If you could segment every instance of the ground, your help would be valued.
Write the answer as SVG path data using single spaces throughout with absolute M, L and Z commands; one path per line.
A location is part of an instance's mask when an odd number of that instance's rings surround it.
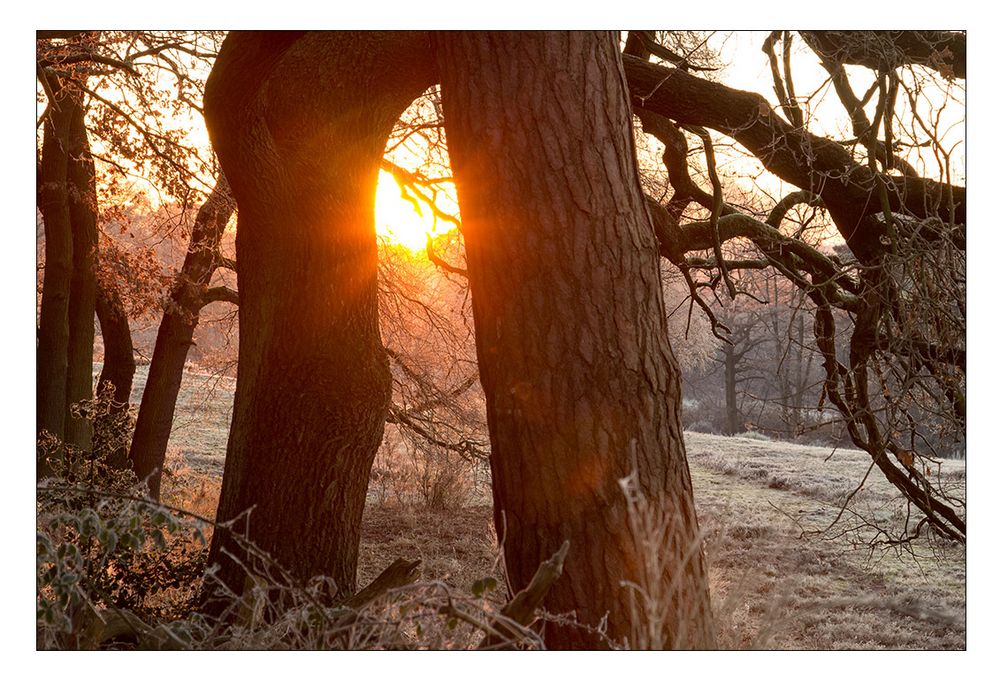
M 871 462 L 863 452 L 794 445 L 753 438 L 685 434 L 698 514 L 710 566 L 712 596 L 719 626 L 719 645 L 726 648 L 809 649 L 963 649 L 965 645 L 966 567 L 964 546 L 921 542 L 902 550 L 872 547 L 873 526 L 898 527 L 906 511 L 892 489 L 874 470 L 838 522 L 828 530 L 844 502 L 865 476 Z M 358 582 L 365 584 L 396 558 L 421 559 L 424 580 L 442 580 L 458 590 L 469 590 L 474 582 L 489 575 L 503 580 L 488 494 L 480 487 L 465 491 L 459 503 L 432 510 L 413 489 L 387 491 L 394 481 L 383 479 L 365 511 Z M 233 381 L 192 374 L 185 377 L 168 463 L 183 480 L 198 480 L 199 494 L 186 494 L 186 503 L 205 513 L 213 513 L 222 470 Z M 945 460 L 936 473 L 964 497 L 965 462 Z M 397 479 L 397 484 L 412 484 L 412 476 Z M 136 389 L 141 390 L 144 374 L 138 375 Z

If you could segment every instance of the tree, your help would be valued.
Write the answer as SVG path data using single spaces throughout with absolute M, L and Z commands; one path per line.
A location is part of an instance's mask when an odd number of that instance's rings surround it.
M 93 439 L 99 443 L 121 438 L 100 431 L 118 428 L 114 424 L 127 412 L 135 363 L 121 279 L 102 262 L 101 222 L 92 139 L 101 140 L 105 148 L 103 180 L 112 186 L 115 176 L 138 172 L 186 201 L 196 178 L 197 153 L 176 131 L 163 129 L 162 105 L 170 98 L 177 112 L 199 82 L 189 74 L 196 69 L 179 57 L 197 62 L 213 55 L 200 49 L 213 38 L 176 32 L 141 32 L 42 31 L 38 33 L 37 70 L 41 100 L 47 104 L 38 121 L 43 130 L 42 153 L 38 176 L 38 204 L 45 226 L 45 266 L 38 328 L 38 435 L 46 433 L 84 453 L 92 449 L 90 420 L 74 417 L 74 406 L 93 398 L 94 315 L 96 311 L 106 352 L 98 385 L 112 384 L 110 412 L 95 415 Z M 160 80 L 165 69 L 174 75 L 176 88 L 165 93 Z M 127 466 L 126 450 L 111 453 L 116 466 Z M 106 96 L 110 88 L 133 95 L 114 102 Z M 49 462 L 40 458 L 37 471 L 41 477 L 49 473 Z
M 812 133 L 795 96 L 789 59 L 781 70 L 775 51 L 779 38 L 787 57 L 792 34 L 776 32 L 763 45 L 771 57 L 777 109 L 759 94 L 735 90 L 692 74 L 688 57 L 663 50 L 649 31 L 631 34 L 624 59 L 632 102 L 646 130 L 668 143 L 685 129 L 701 137 L 714 192 L 690 187 L 684 155 L 664 155 L 676 192 L 666 207 L 651 202 L 662 254 L 686 273 L 692 296 L 714 320 L 714 316 L 697 292 L 702 285 L 689 276 L 693 263 L 688 251 L 712 250 L 711 267 L 718 271 L 709 287 L 725 282 L 730 296 L 738 294 L 728 274 L 729 268 L 772 266 L 804 292 L 813 307 L 816 346 L 822 355 L 825 378 L 822 398 L 837 406 L 854 445 L 868 452 L 883 475 L 924 515 L 915 526 L 885 539 L 894 545 L 916 537 L 924 524 L 950 539 L 965 541 L 964 502 L 950 495 L 934 473 L 939 450 L 917 425 L 931 418 L 940 430 L 936 442 L 965 442 L 965 187 L 952 183 L 952 148 L 944 143 L 939 117 L 925 114 L 921 94 L 926 74 L 904 73 L 927 65 L 938 74 L 937 88 L 949 99 L 952 80 L 964 72 L 964 34 L 924 31 L 903 36 L 890 32 L 832 32 L 802 35 L 806 43 L 816 50 L 858 136 L 842 142 Z M 800 189 L 778 200 L 765 221 L 724 204 L 709 132 L 696 126 L 706 126 L 741 144 L 771 173 Z M 852 256 L 848 262 L 829 256 L 798 237 L 781 232 L 782 215 L 793 205 L 820 200 Z M 904 142 L 910 149 L 931 148 L 939 168 L 938 177 L 922 176 L 895 152 Z M 763 259 L 727 263 L 721 245 L 731 239 L 746 239 L 754 244 Z M 873 81 L 864 97 L 854 95 L 844 64 L 866 64 L 874 69 Z M 840 313 L 847 313 L 851 339 L 847 357 L 836 348 Z M 693 201 L 712 213 L 709 219 L 682 223 L 678 216 Z M 864 105 L 874 100 L 875 115 L 868 120 Z M 653 54 L 672 65 L 649 63 Z
M 653 232 L 639 186 L 627 94 L 615 41 L 609 33 L 461 33 L 440 35 L 437 45 L 449 147 L 462 211 L 481 380 L 487 398 L 495 518 L 513 590 L 524 588 L 536 567 L 568 539 L 571 545 L 562 575 L 544 601 L 550 613 L 575 612 L 580 623 L 594 629 L 605 616 L 609 640 L 635 639 L 634 620 L 656 622 L 658 643 L 678 647 L 711 647 L 713 639 L 706 570 L 701 551 L 680 422 L 679 374 L 668 339 Z M 630 520 L 623 482 L 630 479 L 658 519 L 668 525 L 666 547 L 651 546 Z M 592 629 L 549 624 L 545 642 L 552 647 L 580 648 L 607 645 Z M 643 603 L 632 613 L 629 585 L 642 585 L 661 597 L 655 604 Z
M 238 300 L 236 292 L 224 286 L 209 287 L 215 270 L 224 262 L 220 250 L 220 240 L 235 207 L 225 175 L 221 175 L 215 188 L 200 208 L 192 231 L 185 261 L 177 277 L 161 321 L 131 444 L 130 453 L 133 469 L 140 480 L 148 480 L 150 496 L 159 500 L 161 477 L 178 394 L 180 389 L 184 368 L 202 306 L 221 299 L 235 304 Z
M 237 521 L 233 531 L 242 532 L 299 578 L 331 576 L 342 594 L 354 590 L 361 516 L 372 462 L 381 439 L 390 399 L 390 375 L 378 328 L 376 284 L 377 263 L 373 216 L 375 187 L 385 143 L 399 115 L 432 81 L 424 34 L 404 33 L 233 33 L 227 37 L 206 87 L 205 108 L 210 135 L 238 205 L 237 245 L 240 345 L 235 404 L 217 521 Z M 242 554 L 225 531 L 214 534 L 209 561 L 220 565 L 220 580 L 238 594 L 243 588 Z
M 38 204 L 45 226 L 46 275 L 44 280 L 39 318 L 37 367 L 38 383 L 38 435 L 46 433 L 81 451 L 91 447 L 90 423 L 73 412 L 73 405 L 93 398 L 92 362 L 94 341 L 94 318 L 98 292 L 95 271 L 97 241 L 95 172 L 85 120 L 86 110 L 81 91 L 71 79 L 52 73 L 44 77 L 51 104 L 44 122 L 44 134 L 38 180 L 39 187 Z M 49 462 L 42 457 L 38 462 L 38 476 L 49 473 Z
M 104 346 L 104 355 L 101 373 L 98 378 L 99 390 L 111 386 L 111 404 L 107 414 L 101 415 L 94 427 L 94 447 L 103 446 L 102 437 L 115 442 L 117 449 L 110 454 L 110 464 L 117 469 L 126 469 L 128 465 L 128 447 L 112 432 L 116 423 L 127 417 L 136 365 L 130 328 L 124 305 L 114 283 L 106 282 L 99 288 L 95 306 Z
M 50 111 L 44 122 L 44 137 L 38 175 L 38 204 L 45 226 L 45 271 L 39 316 L 37 362 L 37 433 L 47 432 L 61 441 L 65 435 L 65 421 L 68 407 L 66 400 L 69 342 L 69 312 L 73 266 L 73 231 L 70 217 L 68 179 L 70 132 L 75 111 L 79 106 L 65 88 L 54 89 Z M 40 477 L 48 471 L 45 461 L 40 458 L 37 471 Z
M 96 287 L 95 264 L 98 237 L 96 211 L 95 171 L 82 107 L 75 105 L 70 130 L 67 173 L 69 210 L 73 236 L 73 274 L 71 280 L 68 316 L 69 334 L 66 398 L 67 408 L 93 397 L 93 375 L 94 321 L 96 301 Z M 91 446 L 91 423 L 67 413 L 65 425 L 65 438 L 68 443 L 84 450 Z
M 657 622 L 662 644 L 693 646 L 711 645 L 711 615 L 680 429 L 677 372 L 669 350 L 652 231 L 641 203 L 620 66 L 611 36 L 587 35 L 578 40 L 554 34 L 533 40 L 443 36 L 437 49 L 445 88 L 453 87 L 459 173 L 472 168 L 462 200 L 475 224 L 466 233 L 481 371 L 488 404 L 499 532 L 503 533 L 512 585 L 519 589 L 567 537 L 575 548 L 564 582 L 548 595 L 553 612 L 576 611 L 584 627 L 553 626 L 547 636 L 554 646 L 606 643 L 593 629 L 608 614 L 610 641 L 631 635 L 626 580 L 669 595 L 656 612 L 637 604 L 642 616 Z M 229 36 L 207 86 L 206 109 L 211 135 L 240 207 L 238 241 L 241 341 L 236 403 L 218 519 L 224 523 L 253 508 L 250 522 L 236 526 L 298 576 L 332 575 L 343 592 L 353 588 L 358 526 L 370 464 L 386 414 L 389 394 L 379 388 L 381 343 L 372 331 L 377 312 L 358 282 L 374 281 L 374 249 L 360 247 L 372 236 L 371 198 L 382 149 L 395 118 L 431 82 L 432 68 L 416 57 L 430 53 L 417 34 L 237 35 Z M 541 123 L 558 151 L 577 147 L 586 155 L 546 191 L 529 191 L 551 169 L 541 146 L 499 138 L 473 155 L 471 150 L 486 124 L 494 137 L 505 121 L 498 116 L 496 94 L 483 100 L 474 83 L 509 93 L 514 72 L 486 78 L 492 50 L 526 48 L 514 62 L 516 70 L 536 60 L 542 67 L 536 88 L 556 87 L 583 108 L 581 84 L 593 85 L 605 98 L 595 111 L 566 122 L 562 112 L 523 100 L 511 114 L 511 128 L 524 132 Z M 663 522 L 671 524 L 667 569 L 646 576 L 641 537 L 628 521 L 628 494 L 641 498 Z M 505 201 L 531 199 L 509 226 L 530 248 L 505 254 L 482 191 L 493 182 Z M 214 539 L 211 560 L 222 564 L 221 581 L 239 593 L 242 567 L 227 557 L 235 548 L 220 531 Z M 562 256 L 556 244 L 528 252 L 560 233 L 576 259 L 547 279 L 540 273 Z M 574 205 L 574 181 L 604 187 L 592 201 L 599 220 Z M 574 284 L 594 297 L 595 306 L 562 310 L 563 332 L 553 323 Z M 570 48 L 573 68 L 563 77 L 544 55 L 551 48 Z M 608 395 L 649 390 L 654 396 L 615 405 Z M 604 304 L 622 308 L 622 328 L 599 314 Z M 512 393 L 531 406 L 529 417 L 511 416 Z M 409 48 L 409 70 L 393 62 L 390 48 Z M 536 423 L 545 408 L 538 400 L 551 402 L 558 425 Z M 579 270 L 600 252 L 615 266 Z M 564 511 L 546 514 L 554 499 L 573 498 Z M 518 354 L 543 338 L 545 354 Z M 556 362 L 570 350 L 575 364 L 561 371 Z M 537 473 L 541 480 L 520 491 L 515 483 Z M 501 300 L 512 291 L 519 303 L 507 309 Z M 500 326 L 510 347 L 494 347 Z M 505 161 L 482 172 L 484 157 Z M 609 166 L 595 165 L 594 143 Z M 603 75 L 587 84 L 588 67 Z M 308 526 L 308 546 L 295 536 Z M 563 465 L 573 465 L 578 473 L 565 477 Z M 559 445 L 550 452 L 531 440 Z M 626 477 L 635 488 L 620 489 Z
M 744 365 L 743 361 L 747 354 L 757 346 L 758 340 L 750 336 L 754 328 L 750 325 L 738 325 L 729 323 L 733 332 L 729 338 L 730 342 L 721 344 L 722 360 L 724 376 L 725 404 L 725 424 L 722 432 L 728 436 L 745 431 L 743 415 L 738 400 L 738 387 L 748 379 L 745 375 L 748 368 Z

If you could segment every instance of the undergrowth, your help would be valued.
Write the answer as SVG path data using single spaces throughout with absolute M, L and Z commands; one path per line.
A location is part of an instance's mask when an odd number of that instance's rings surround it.
M 211 533 L 230 529 L 211 520 L 217 486 L 185 471 L 182 461 L 170 464 L 174 474 L 164 477 L 164 505 L 148 500 L 143 484 L 114 463 L 131 432 L 126 418 L 113 438 L 106 429 L 91 451 L 76 450 L 49 437 L 38 442 L 54 473 L 37 487 L 36 632 L 38 649 L 166 649 L 199 650 L 295 649 L 471 649 L 489 641 L 491 647 L 537 649 L 544 647 L 539 628 L 546 620 L 566 624 L 567 617 L 541 612 L 537 622 L 528 628 L 504 617 L 500 610 L 509 597 L 500 571 L 473 578 L 490 567 L 480 563 L 457 588 L 449 575 L 398 585 L 363 603 L 335 602 L 327 579 L 299 583 L 244 537 L 237 537 L 240 550 L 255 559 L 247 562 L 247 586 L 240 595 L 227 591 L 205 567 Z M 822 627 L 831 616 L 824 604 L 842 604 L 876 622 L 887 602 L 908 604 L 919 593 L 897 589 L 886 602 L 854 598 L 832 591 L 829 564 L 805 564 L 801 547 L 785 546 L 784 534 L 757 508 L 754 523 L 699 513 L 715 580 L 723 578 L 725 588 L 713 589 L 718 646 L 725 648 L 788 646 L 804 636 L 829 636 Z M 663 572 L 662 553 L 669 548 L 669 525 L 639 497 L 625 479 L 622 488 L 628 502 L 630 530 L 646 551 L 645 571 L 622 592 L 631 595 L 635 615 L 630 648 L 660 648 L 667 644 L 663 628 L 672 616 L 660 604 L 677 600 L 657 576 Z M 428 511 L 439 508 L 413 478 L 403 477 L 406 500 Z M 944 632 L 948 648 L 963 630 L 958 614 L 932 629 Z M 921 631 L 903 629 L 889 643 L 926 648 Z M 204 615 L 201 598 L 207 586 L 222 594 L 222 607 Z M 428 534 L 421 539 L 428 556 L 442 550 L 442 538 Z M 768 584 L 782 575 L 792 578 L 778 600 Z M 465 510 L 480 520 L 468 526 L 489 526 L 487 506 Z M 859 635 L 841 642 L 822 639 L 824 647 L 864 644 Z M 108 415 L 104 405 L 83 405 L 80 414 Z M 914 619 L 901 605 L 892 610 L 892 618 Z M 730 576 L 749 569 L 753 579 L 734 581 Z M 470 537 L 452 533 L 449 537 L 466 548 Z M 435 473 L 448 466 L 448 461 L 430 461 Z M 467 492 L 447 497 L 459 507 Z M 498 564 L 503 550 L 491 540 Z M 457 517 L 433 510 L 443 521 Z M 384 553 L 371 564 L 389 561 Z M 406 554 L 413 548 L 389 550 Z
M 254 559 L 245 563 L 247 588 L 239 595 L 228 590 L 206 566 L 208 540 L 212 532 L 230 531 L 229 524 L 216 524 L 208 517 L 174 506 L 154 502 L 147 497 L 145 485 L 115 463 L 131 432 L 127 412 L 116 430 L 104 429 L 91 450 L 76 449 L 45 434 L 37 445 L 52 474 L 36 486 L 36 644 L 38 649 L 215 649 L 464 649 L 477 646 L 489 636 L 492 647 L 542 648 L 538 634 L 501 615 L 496 599 L 497 580 L 489 577 L 475 581 L 469 590 L 459 590 L 439 580 L 402 584 L 364 602 L 334 602 L 328 594 L 336 593 L 325 578 L 316 578 L 303 585 L 245 537 L 234 536 L 241 551 Z M 106 393 L 76 411 L 86 418 L 109 413 Z M 206 615 L 202 595 L 207 586 L 222 605 Z M 165 486 L 166 494 L 183 486 L 176 471 Z M 201 495 L 203 491 L 181 490 L 180 496 Z

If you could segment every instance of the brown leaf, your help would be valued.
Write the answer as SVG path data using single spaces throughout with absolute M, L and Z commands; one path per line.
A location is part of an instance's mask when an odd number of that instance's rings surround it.
M 914 461 L 914 456 L 912 452 L 908 450 L 904 450 L 900 449 L 896 455 L 899 461 L 907 468 L 912 468 Z

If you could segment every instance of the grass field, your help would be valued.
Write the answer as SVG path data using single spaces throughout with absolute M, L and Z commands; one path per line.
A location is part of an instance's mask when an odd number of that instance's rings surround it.
M 872 524 L 890 525 L 904 518 L 904 506 L 875 470 L 836 525 L 827 529 L 869 468 L 870 460 L 863 452 L 802 446 L 746 438 L 687 433 L 687 446 L 698 512 L 710 565 L 712 594 L 717 614 L 720 645 L 727 648 L 806 649 L 961 649 L 965 647 L 965 547 L 919 542 L 906 551 L 871 548 Z M 479 490 L 459 506 L 433 510 L 399 495 L 371 499 L 364 518 L 359 583 L 364 585 L 396 557 L 421 558 L 424 579 L 441 579 L 459 588 L 468 588 L 478 578 L 502 575 L 488 498 Z M 225 451 L 234 380 L 189 373 L 179 399 L 168 463 L 208 482 L 203 508 L 214 509 Z M 965 466 L 963 461 L 944 461 L 936 474 L 960 496 L 964 495 Z M 134 400 L 138 402 L 145 376 L 145 366 L 137 372 Z

